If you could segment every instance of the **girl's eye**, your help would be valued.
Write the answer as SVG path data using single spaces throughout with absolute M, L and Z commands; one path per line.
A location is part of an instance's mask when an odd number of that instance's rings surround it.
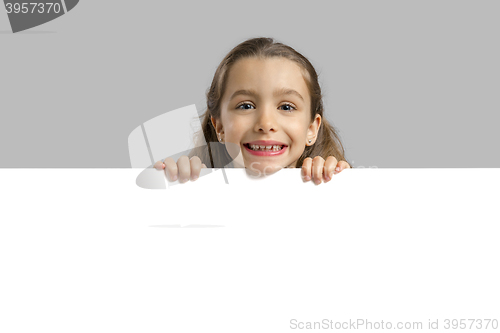
M 290 112 L 293 110 L 297 110 L 296 109 L 293 105 L 289 104 L 284 104 L 279 107 L 285 107 L 285 109 L 282 109 L 282 110 Z
M 235 108 L 238 109 L 249 109 L 249 107 L 253 107 L 254 106 L 248 103 L 243 103 L 239 105 Z M 243 108 L 240 107 L 244 106 L 243 107 Z
M 285 111 L 290 112 L 297 109 L 291 104 L 284 104 L 280 106 L 281 109 Z M 238 109 L 246 109 L 244 110 L 250 109 L 255 107 L 251 104 L 247 103 L 242 103 L 235 108 Z

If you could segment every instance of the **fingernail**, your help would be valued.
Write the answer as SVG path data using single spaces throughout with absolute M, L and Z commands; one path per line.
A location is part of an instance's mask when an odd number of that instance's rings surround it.
M 196 176 L 193 176 L 192 179 L 192 181 L 194 181 L 198 179 L 200 177 Z
M 337 167 L 335 170 L 339 172 L 340 171 L 340 167 Z
M 305 175 L 304 180 L 308 181 L 312 179 L 308 176 L 306 176 Z
M 182 183 L 188 182 L 187 181 L 187 179 L 184 178 L 179 181 Z
M 320 179 L 316 179 L 315 182 L 316 184 L 320 184 L 321 182 L 321 180 Z
M 177 180 L 177 176 L 173 176 L 172 179 L 172 181 L 176 181 Z
M 329 181 L 331 179 L 330 176 L 326 175 L 328 176 L 325 176 L 325 181 Z

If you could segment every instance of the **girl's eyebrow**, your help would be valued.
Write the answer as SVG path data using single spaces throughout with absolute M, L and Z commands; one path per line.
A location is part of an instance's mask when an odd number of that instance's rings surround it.
M 304 101 L 304 99 L 301 95 L 300 93 L 295 90 L 286 88 L 282 88 L 280 89 L 276 89 L 272 95 L 276 97 L 284 95 L 294 95 L 298 97 L 303 101 Z M 241 89 L 243 90 L 239 90 L 232 94 L 231 98 L 229 99 L 231 100 L 237 96 L 239 95 L 243 95 L 252 96 L 254 97 L 258 95 L 254 90 L 250 89 Z

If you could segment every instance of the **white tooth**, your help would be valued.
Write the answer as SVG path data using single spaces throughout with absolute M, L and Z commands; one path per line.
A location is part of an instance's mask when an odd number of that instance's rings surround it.
M 277 151 L 281 150 L 282 146 L 280 145 L 271 145 L 267 146 L 261 145 L 250 145 L 249 143 L 249 147 L 253 150 L 266 150 Z

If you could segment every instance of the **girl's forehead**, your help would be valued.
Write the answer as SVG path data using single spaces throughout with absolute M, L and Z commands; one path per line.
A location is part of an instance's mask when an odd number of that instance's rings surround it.
M 246 74 L 250 74 L 256 72 L 270 72 L 274 74 L 281 74 L 298 75 L 302 75 L 302 68 L 295 62 L 286 58 L 282 57 L 259 58 L 255 57 L 245 58 L 239 60 L 235 62 L 230 70 L 230 76 L 232 72 L 236 74 L 240 72 L 244 72 Z
M 282 57 L 264 58 L 246 58 L 238 60 L 229 71 L 226 90 L 235 90 L 252 88 L 257 90 L 265 88 L 281 89 L 285 88 L 299 91 L 301 95 L 308 95 L 309 93 L 303 69 L 295 62 Z

